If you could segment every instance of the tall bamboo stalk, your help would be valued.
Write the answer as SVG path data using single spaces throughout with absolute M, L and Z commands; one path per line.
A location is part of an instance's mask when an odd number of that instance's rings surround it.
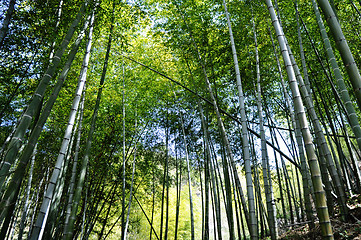
M 318 216 L 320 220 L 322 235 L 324 239 L 333 239 L 333 235 L 326 202 L 326 198 L 324 190 L 323 191 L 321 176 L 319 168 L 315 151 L 313 147 L 312 138 L 309 128 L 304 108 L 296 78 L 286 43 L 286 40 L 284 35 L 283 30 L 279 23 L 278 18 L 274 10 L 271 0 L 265 0 L 272 20 L 273 25 L 275 29 L 281 50 L 288 75 L 289 79 L 289 84 L 292 92 L 295 109 L 302 130 L 302 134 L 305 146 L 311 173 L 313 185 L 315 190 L 316 200 L 315 198 Z
M 15 7 L 16 0 L 10 0 L 8 8 L 6 13 L 5 18 L 0 29 L 0 47 L 2 47 L 4 38 L 6 37 L 8 32 L 10 21 L 14 11 Z
M 186 135 L 184 126 L 183 117 L 182 113 L 180 112 L 181 127 L 182 129 L 183 141 L 186 158 L 187 169 L 189 190 L 189 199 L 190 209 L 191 227 L 191 240 L 193 240 L 195 239 L 194 220 L 193 203 L 192 194 L 192 186 L 190 172 L 190 166 L 187 141 L 186 140 Z
M 42 204 L 41 209 L 38 215 L 31 237 L 32 240 L 41 239 L 42 237 L 42 233 L 46 223 L 50 206 L 54 191 L 64 160 L 69 143 L 75 120 L 76 115 L 80 102 L 82 94 L 84 89 L 90 56 L 92 45 L 92 37 L 94 26 L 95 13 L 93 10 L 92 16 L 90 20 L 90 24 L 86 49 L 85 54 L 83 60 L 82 68 L 79 77 L 78 84 L 77 88 L 75 92 L 75 96 L 72 104 L 68 122 L 63 139 L 63 140 L 56 164 L 49 183 L 47 187 L 46 194 Z
M 342 74 L 335 57 L 331 44 L 329 39 L 324 25 L 320 15 L 316 1 L 312 0 L 313 7 L 322 38 L 324 43 L 327 56 L 328 60 L 331 65 L 335 78 L 337 84 L 340 91 L 340 95 L 345 105 L 345 106 L 352 130 L 355 135 L 359 147 L 361 150 L 361 130 L 356 112 L 352 102 L 345 83 Z
M 41 106 L 44 95 L 47 87 L 56 70 L 65 51 L 80 21 L 84 14 L 86 3 L 91 0 L 86 0 L 82 5 L 79 12 L 74 20 L 72 24 L 69 28 L 67 33 L 55 55 L 52 62 L 48 67 L 39 84 L 32 98 L 20 120 L 13 137 L 7 148 L 0 170 L 0 192 L 3 187 L 5 177 L 13 163 L 15 159 L 24 140 L 24 136 L 31 123 L 34 116 L 36 112 Z
M 31 162 L 30 168 L 29 175 L 26 192 L 26 199 L 25 199 L 23 212 L 21 218 L 19 229 L 18 238 L 18 240 L 20 240 L 22 239 L 25 227 L 25 224 L 29 208 L 29 197 L 31 189 L 31 186 L 33 174 L 34 165 L 36 153 L 36 147 L 35 147 Z
M 63 235 L 65 236 L 66 234 L 65 229 L 67 229 L 71 212 L 72 203 L 74 194 L 74 187 L 76 179 L 77 167 L 79 155 L 80 147 L 80 143 L 82 130 L 82 126 L 84 109 L 85 94 L 83 93 L 82 101 L 80 106 L 78 124 L 78 133 L 76 142 L 75 151 L 72 169 L 70 183 L 68 193 L 68 202 L 66 208 L 66 213 L 64 225 L 64 230 Z
M 257 88 L 257 105 L 259 118 L 259 122 L 261 141 L 262 164 L 263 180 L 264 187 L 265 191 L 267 210 L 268 216 L 267 220 L 268 220 L 270 230 L 271 238 L 273 240 L 277 239 L 277 227 L 275 203 L 273 195 L 272 182 L 270 181 L 271 177 L 268 171 L 269 161 L 267 149 L 265 133 L 263 119 L 263 112 L 261 94 L 262 96 L 261 89 L 261 81 L 260 66 L 258 50 L 257 38 L 257 34 L 254 20 L 252 17 L 252 21 L 254 36 L 255 45 L 256 65 L 256 70 L 257 80 L 256 84 Z M 259 204 L 262 204 L 261 200 Z
M 205 144 L 205 149 L 208 162 L 209 160 L 210 176 L 212 185 L 212 189 L 214 206 L 215 210 L 213 210 L 215 213 L 216 224 L 215 228 L 215 234 L 218 234 L 218 239 L 222 240 L 221 218 L 220 212 L 220 208 L 217 187 L 216 178 L 214 174 L 214 170 L 209 141 L 208 134 L 208 130 L 203 112 L 203 109 L 199 100 L 199 98 L 197 103 L 200 114 L 201 122 L 203 133 L 203 137 Z
M 135 143 L 134 148 L 134 153 L 133 151 L 134 157 L 133 155 L 132 173 L 131 184 L 129 196 L 127 216 L 126 218 L 125 229 L 125 239 L 126 239 L 128 227 L 129 225 L 129 221 L 131 206 L 132 202 L 134 179 L 135 172 L 136 160 L 137 147 L 137 143 Z M 135 130 L 137 130 L 137 119 L 135 119 Z
M 244 98 L 240 73 L 239 68 L 237 53 L 235 45 L 230 19 L 225 0 L 223 0 L 223 4 L 225 11 L 230 38 L 233 57 L 234 64 L 236 75 L 237 86 L 238 92 L 238 98 L 240 110 L 242 127 L 242 143 L 243 155 L 246 173 L 247 191 L 249 211 L 249 219 L 251 239 L 258 239 L 257 220 L 255 211 L 254 196 L 253 188 L 251 167 L 250 158 L 250 154 L 248 138 L 247 121 L 245 109 Z
M 311 119 L 314 129 L 316 135 L 316 139 L 319 144 L 320 152 L 320 159 L 319 157 L 320 167 L 325 185 L 330 185 L 329 180 L 327 177 L 327 168 L 328 170 L 335 187 L 338 198 L 339 203 L 341 210 L 342 215 L 345 217 L 348 215 L 348 210 L 346 206 L 346 200 L 345 195 L 340 179 L 336 170 L 332 156 L 329 149 L 320 123 L 318 117 L 314 108 L 313 102 L 311 94 L 307 89 L 307 85 L 310 85 L 307 78 L 303 79 L 297 64 L 295 60 L 291 50 L 286 39 L 286 43 L 292 64 L 300 89 L 301 95 L 304 100 L 307 111 Z M 330 193 L 331 189 L 329 186 L 329 197 L 327 197 L 328 202 L 329 206 L 329 210 L 332 212 L 333 208 L 332 205 L 333 199 Z
M 361 109 L 361 77 L 360 73 L 346 39 L 341 28 L 340 24 L 334 11 L 328 0 L 317 0 L 321 8 L 325 18 L 330 28 L 333 37 L 342 59 L 344 65 L 349 76 L 349 79 L 352 85 L 355 95 L 359 109 Z

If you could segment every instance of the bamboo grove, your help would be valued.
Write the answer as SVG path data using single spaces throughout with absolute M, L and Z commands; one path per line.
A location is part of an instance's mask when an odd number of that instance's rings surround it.
M 361 130 L 360 126 L 361 88 L 360 65 L 361 1 L 347 0 L 273 0 L 255 1 L 205 0 L 142 1 L 98 0 L 49 0 L 45 1 L 9 0 L 0 2 L 0 80 L 0 144 L 0 239 L 161 239 L 276 239 L 290 229 L 307 225 L 310 230 L 320 227 L 322 239 L 335 239 L 333 219 L 337 218 L 344 222 L 359 221 L 353 213 L 350 201 L 361 194 Z

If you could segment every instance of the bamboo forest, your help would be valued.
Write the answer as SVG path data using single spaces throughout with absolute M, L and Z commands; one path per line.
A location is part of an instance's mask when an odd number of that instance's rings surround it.
M 361 239 L 361 37 L 361 0 L 28 0 L 0 0 L 0 240 L 105 239 L 137 240 L 344 239 Z

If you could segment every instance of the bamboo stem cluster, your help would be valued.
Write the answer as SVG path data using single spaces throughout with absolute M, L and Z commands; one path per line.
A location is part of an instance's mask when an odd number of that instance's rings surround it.
M 186 236 L 190 239 L 277 239 L 280 232 L 298 225 L 308 224 L 310 229 L 319 224 L 323 239 L 335 239 L 330 220 L 339 214 L 343 221 L 349 220 L 348 198 L 361 192 L 361 179 L 360 168 L 361 130 L 359 122 L 361 102 L 361 78 L 357 64 L 346 39 L 332 1 L 318 0 L 340 55 L 334 52 L 316 1 L 311 0 L 317 25 L 310 31 L 303 20 L 298 1 L 293 0 L 297 36 L 293 38 L 285 34 L 289 22 L 283 21 L 277 0 L 265 0 L 266 13 L 255 12 L 258 3 L 246 1 L 240 5 L 250 7 L 247 16 L 239 17 L 233 2 L 222 1 L 222 6 L 205 1 L 203 6 L 212 6 L 217 12 L 209 16 L 200 10 L 199 3 L 176 1 L 163 8 L 162 1 L 156 8 L 158 12 L 173 10 L 171 29 L 153 37 L 160 42 L 149 45 L 142 34 L 131 28 L 145 24 L 121 13 L 116 9 L 129 7 L 141 17 L 144 9 L 133 10 L 133 3 L 122 3 L 112 0 L 112 5 L 96 0 L 84 0 L 67 28 L 62 21 L 71 7 L 66 1 L 60 0 L 54 5 L 54 34 L 64 34 L 63 40 L 49 42 L 46 65 L 31 99 L 1 148 L 0 183 L 0 239 L 87 239 L 91 238 L 106 239 L 114 233 L 123 240 L 131 238 L 144 229 L 149 239 L 168 240 Z M 0 52 L 9 45 L 8 36 L 13 34 L 11 22 L 17 9 L 16 1 L 11 0 L 0 31 Z M 56 102 L 70 92 L 74 95 L 64 128 L 52 130 L 64 103 Z M 152 48 L 152 54 L 163 48 L 174 52 L 163 55 L 153 62 L 144 49 Z M 320 32 L 326 58 L 320 53 L 311 33 Z M 167 70 L 182 80 L 176 80 L 152 65 L 158 61 Z M 138 61 L 131 56 L 130 49 L 146 55 L 145 59 Z M 19 79 L 8 102 L 12 102 L 23 81 Z M 43 142 L 56 137 L 60 146 L 48 146 Z M 65 80 L 77 70 L 78 79 L 74 78 L 74 87 Z M 238 24 L 249 16 L 250 25 L 240 30 Z M 100 79 L 97 92 L 93 90 L 93 77 L 99 75 Z M 220 33 L 228 30 L 227 36 L 216 36 L 211 27 L 212 23 Z M 165 15 L 161 20 L 154 20 L 154 25 L 170 24 Z M 269 47 L 275 62 L 268 61 L 264 48 Z M 308 58 L 316 55 L 319 66 L 315 66 Z M 273 29 L 263 22 L 262 16 L 270 19 Z M 219 49 L 211 49 L 212 40 L 220 45 Z M 351 1 L 352 7 L 359 13 L 357 6 L 361 4 Z M 277 99 L 266 99 L 272 93 L 277 94 Z M 243 33 L 252 35 L 252 45 Z M 77 59 L 77 53 L 84 51 L 82 60 Z M 104 53 L 103 62 L 95 57 Z M 329 70 L 323 63 L 324 59 L 330 64 Z M 314 68 L 323 70 L 323 74 L 314 72 Z M 57 135 L 60 130 L 64 131 L 62 139 Z M 151 102 L 152 95 L 156 95 L 158 100 Z M 9 109 L 3 108 L 0 118 Z M 279 88 L 271 91 L 268 85 Z M 271 41 L 264 44 L 264 36 Z M 170 87 L 175 97 L 170 97 Z M 171 81 L 163 86 L 163 80 Z M 310 42 L 303 41 L 306 35 Z M 130 36 L 140 39 L 129 40 Z

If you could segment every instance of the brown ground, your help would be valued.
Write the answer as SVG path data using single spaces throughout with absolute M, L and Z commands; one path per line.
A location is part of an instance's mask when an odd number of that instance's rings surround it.
M 361 195 L 357 195 L 359 196 L 354 197 L 349 201 L 348 205 L 350 208 L 350 221 L 346 222 L 341 221 L 339 217 L 335 217 L 331 220 L 335 239 L 350 240 L 361 240 Z M 321 239 L 321 233 L 319 225 L 316 224 L 316 227 L 310 231 L 307 225 L 300 227 L 294 228 L 281 235 L 279 239 L 286 240 L 316 240 Z

